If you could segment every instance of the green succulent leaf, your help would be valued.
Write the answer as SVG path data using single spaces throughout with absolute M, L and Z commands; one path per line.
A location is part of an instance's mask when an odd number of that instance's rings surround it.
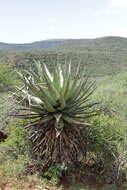
M 91 82 L 84 69 L 78 64 L 76 71 L 72 73 L 72 65 L 71 61 L 65 61 L 65 64 L 62 65 L 57 62 L 52 64 L 52 69 L 47 67 L 44 63 L 36 62 L 34 69 L 30 68 L 21 72 L 23 73 L 17 72 L 17 73 L 22 82 L 24 87 L 14 93 L 17 104 L 21 106 L 20 111 L 26 113 L 19 114 L 16 115 L 22 117 L 24 114 L 24 118 L 29 118 L 37 117 L 41 120 L 52 121 L 56 129 L 59 129 L 65 127 L 64 123 L 80 125 L 85 125 L 86 119 L 99 113 L 100 111 L 92 108 L 99 104 L 99 103 L 90 102 L 90 97 L 93 93 L 96 87 L 95 82 Z M 48 117 L 44 119 L 45 114 Z

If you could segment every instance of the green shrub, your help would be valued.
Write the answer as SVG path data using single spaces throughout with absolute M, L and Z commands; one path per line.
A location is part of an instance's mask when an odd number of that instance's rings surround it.
M 20 155 L 24 155 L 29 154 L 31 149 L 31 145 L 28 139 L 28 137 L 29 133 L 31 132 L 23 128 L 24 125 L 26 121 L 22 120 L 18 120 L 18 122 L 15 118 L 15 120 L 12 120 L 11 124 L 10 122 L 10 134 L 6 141 L 5 140 L 4 146 L 5 144 L 8 148 L 9 146 L 9 154 L 15 157 L 18 157 Z
M 126 147 L 127 142 L 126 133 L 126 127 L 124 121 L 117 119 L 117 117 L 113 116 L 109 116 L 109 115 L 104 113 L 99 116 L 96 117 L 91 119 L 91 126 L 84 129 L 83 134 L 84 132 L 84 137 L 87 143 L 88 154 L 87 157 L 88 161 L 90 159 L 95 162 L 94 163 L 96 167 L 97 172 L 99 171 L 98 170 L 104 174 L 102 175 L 105 181 L 107 177 L 112 179 L 110 180 L 113 181 L 117 181 L 121 179 L 119 178 L 125 179 L 125 175 L 127 174 L 125 171 L 127 161 L 126 156 Z
M 10 64 L 4 63 L 0 63 L 0 92 L 5 92 L 13 88 L 16 83 L 17 83 L 17 79 L 16 74 L 14 71 L 14 69 L 12 65 Z

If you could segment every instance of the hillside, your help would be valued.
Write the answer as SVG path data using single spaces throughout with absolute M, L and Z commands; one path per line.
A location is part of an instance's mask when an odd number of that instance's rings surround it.
M 27 50 L 44 49 L 81 49 L 93 48 L 96 49 L 102 48 L 106 49 L 113 48 L 123 49 L 123 48 L 127 49 L 127 38 L 119 37 L 112 37 L 108 36 L 110 37 L 105 37 L 93 39 L 63 39 L 57 40 L 59 39 L 50 40 L 46 40 L 30 43 L 22 44 L 6 43 L 0 42 L 0 50 Z
M 53 63 L 51 62 L 56 60 L 58 56 L 61 62 L 65 59 L 65 55 L 71 58 L 75 69 L 77 66 L 77 62 L 81 61 L 82 65 L 85 65 L 86 69 L 90 72 L 92 76 L 99 76 L 112 75 L 117 73 L 122 70 L 126 70 L 127 66 L 127 38 L 119 37 L 101 37 L 103 38 L 89 39 L 75 39 L 61 40 L 48 40 L 42 41 L 26 44 L 12 44 L 0 43 L 0 62 L 4 63 L 9 62 L 13 63 L 18 67 L 26 67 L 30 64 L 34 62 L 35 60 L 39 60 L 44 62 L 48 64 Z

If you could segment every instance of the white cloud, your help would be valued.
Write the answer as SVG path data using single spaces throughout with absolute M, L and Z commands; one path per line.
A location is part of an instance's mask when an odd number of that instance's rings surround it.
M 110 0 L 109 6 L 110 5 L 112 7 L 124 6 L 127 5 L 127 0 Z
M 96 16 L 117 16 L 124 15 L 126 12 L 123 10 L 119 9 L 115 9 L 107 8 L 109 9 L 102 10 L 98 10 L 92 13 L 94 14 L 91 15 Z

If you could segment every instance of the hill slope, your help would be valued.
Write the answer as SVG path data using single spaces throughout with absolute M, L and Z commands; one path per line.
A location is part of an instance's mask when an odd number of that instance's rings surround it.
M 19 67 L 26 67 L 30 64 L 34 62 L 35 60 L 39 60 L 49 64 L 56 61 L 57 57 L 59 57 L 61 63 L 65 59 L 65 55 L 71 58 L 75 69 L 77 67 L 77 63 L 81 60 L 81 62 L 93 76 L 100 76 L 116 74 L 121 70 L 126 70 L 127 66 L 127 38 L 117 37 L 102 37 L 104 38 L 88 39 L 84 39 L 52 40 L 48 40 L 42 41 L 26 44 L 10 44 L 0 43 L 0 62 L 4 63 L 9 62 L 13 63 Z
M 127 38 L 119 37 L 101 37 L 103 38 L 89 39 L 69 39 L 51 40 L 47 40 L 30 43 L 22 44 L 4 43 L 0 42 L 0 50 L 26 50 L 43 49 L 82 49 L 87 48 L 91 49 L 92 48 L 97 49 L 102 48 L 106 49 L 113 48 L 117 48 L 121 49 L 126 48 L 127 50 Z

